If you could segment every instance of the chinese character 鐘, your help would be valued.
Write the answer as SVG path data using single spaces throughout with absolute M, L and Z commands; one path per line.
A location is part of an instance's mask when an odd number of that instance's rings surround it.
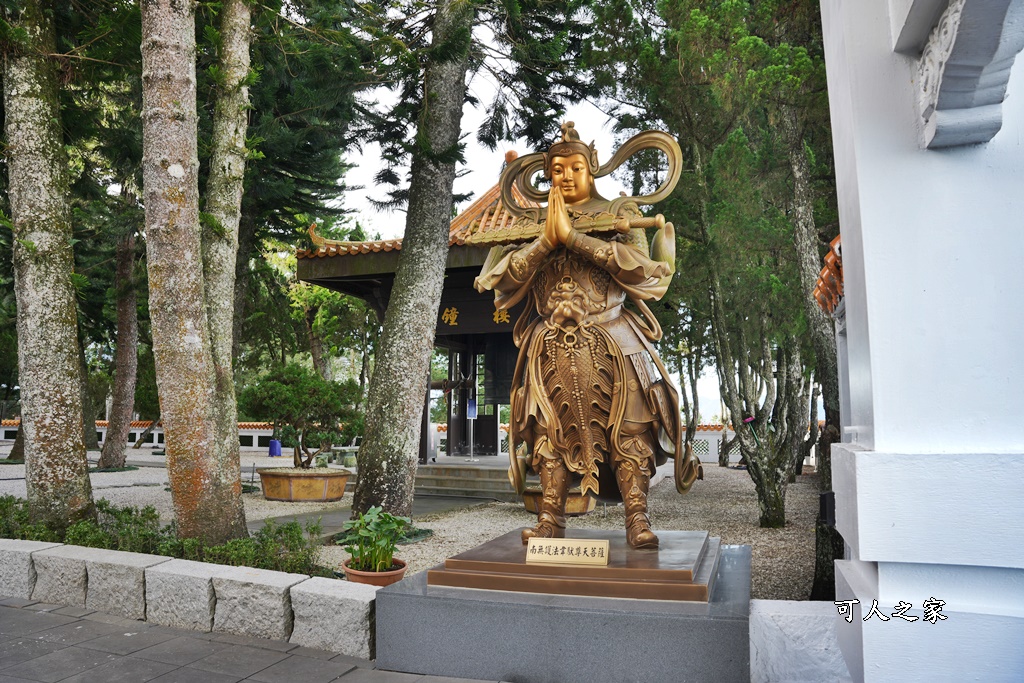
M 441 319 L 446 324 L 453 326 L 458 326 L 457 319 L 459 312 L 456 307 L 448 307 L 443 311 Z

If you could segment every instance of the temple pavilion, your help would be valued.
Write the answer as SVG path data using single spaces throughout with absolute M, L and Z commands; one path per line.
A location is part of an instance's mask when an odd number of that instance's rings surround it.
M 448 455 L 496 456 L 500 450 L 500 406 L 508 404 L 517 351 L 512 339 L 512 329 L 525 304 L 521 303 L 510 311 L 495 311 L 493 293 L 479 293 L 472 286 L 492 246 L 514 240 L 514 217 L 506 211 L 500 200 L 500 188 L 497 184 L 452 220 L 443 292 L 437 314 L 435 346 L 449 357 L 448 379 L 430 387 L 443 390 L 448 397 L 447 446 Z M 388 303 L 402 246 L 402 239 L 366 241 L 334 241 L 322 239 L 311 227 L 314 249 L 297 251 L 297 275 L 300 280 L 360 298 L 370 304 L 382 322 Z M 427 461 L 430 390 L 424 398 L 424 424 L 420 447 L 420 462 Z M 521 206 L 536 205 L 513 190 Z M 506 162 L 516 159 L 515 152 L 508 152 Z

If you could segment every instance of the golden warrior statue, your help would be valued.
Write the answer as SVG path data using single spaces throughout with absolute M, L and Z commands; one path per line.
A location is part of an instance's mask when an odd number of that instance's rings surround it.
M 606 166 L 599 166 L 594 146 L 581 142 L 572 122 L 562 125 L 562 138 L 545 153 L 531 154 L 511 162 L 501 176 L 502 202 L 517 219 L 512 231 L 529 242 L 493 248 L 475 285 L 479 291 L 494 290 L 496 309 L 509 309 L 525 298 L 528 304 L 513 333 L 520 351 L 513 380 L 510 438 L 510 478 L 517 491 L 524 491 L 527 466 L 540 475 L 542 494 L 537 526 L 522 533 L 524 544 L 532 537 L 563 537 L 565 532 L 565 502 L 570 485 L 578 480 L 582 493 L 625 503 L 627 541 L 633 548 L 657 548 L 659 540 L 650 527 L 647 506 L 648 486 L 656 465 L 674 456 L 676 489 L 685 494 L 699 474 L 699 462 L 682 449 L 678 394 L 651 343 L 661 338 L 661 328 L 644 301 L 662 298 L 676 268 L 674 227 L 661 216 L 643 218 L 637 205 L 654 203 L 668 197 L 679 178 L 682 153 L 673 137 L 651 130 L 629 139 Z M 669 165 L 666 181 L 652 195 L 607 200 L 597 193 L 593 180 L 611 172 L 634 152 L 651 147 L 666 153 Z M 532 185 L 532 177 L 542 171 L 551 184 L 547 197 Z M 519 195 L 540 205 L 546 197 L 547 209 L 520 206 L 512 190 L 514 183 Z M 657 229 L 650 249 L 644 228 Z

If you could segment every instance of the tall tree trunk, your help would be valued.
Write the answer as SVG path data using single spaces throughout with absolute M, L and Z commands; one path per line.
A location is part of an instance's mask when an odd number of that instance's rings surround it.
M 461 0 L 437 0 L 432 29 L 432 44 L 424 74 L 424 93 L 411 169 L 411 180 L 406 228 L 394 286 L 387 310 L 376 365 L 369 389 L 364 439 L 358 455 L 359 477 L 352 512 L 362 512 L 378 504 L 390 512 L 409 516 L 411 510 L 425 394 L 434 342 L 436 317 L 443 285 L 451 211 L 455 164 L 452 155 L 458 143 L 465 90 L 470 31 L 474 14 L 472 4 Z
M 140 433 L 133 446 L 133 450 L 141 450 L 142 446 L 147 442 L 147 438 L 152 434 L 157 427 L 161 425 L 161 416 L 157 415 L 155 419 L 151 420 L 148 426 Z M 166 442 L 166 432 L 165 434 L 165 444 Z
M 143 169 L 151 316 L 158 391 L 166 441 L 168 471 L 179 534 L 218 543 L 246 535 L 235 435 L 234 463 L 219 439 L 218 376 L 211 347 L 199 220 L 194 5 L 176 0 L 148 0 L 142 4 L 143 113 Z
M 217 92 L 213 121 L 212 142 L 213 151 L 205 197 L 206 209 L 212 220 L 205 228 L 202 241 L 206 307 L 208 313 L 209 335 L 215 378 L 214 409 L 216 437 L 214 456 L 217 468 L 225 479 L 239 482 L 229 502 L 231 509 L 226 511 L 233 521 L 232 536 L 247 536 L 240 486 L 240 461 L 237 410 L 232 363 L 234 347 L 235 280 L 238 240 L 246 156 L 246 135 L 248 127 L 249 96 L 247 84 L 250 67 L 251 15 L 248 0 L 223 0 L 221 10 L 219 61 L 223 82 Z
M 312 360 L 314 368 L 323 379 L 328 382 L 333 381 L 328 354 L 325 351 L 325 344 L 323 339 L 314 331 L 314 324 L 318 309 L 316 308 L 306 308 L 304 312 L 304 320 L 311 352 Z
M 133 414 L 138 362 L 138 325 L 136 285 L 134 278 L 136 232 L 132 230 L 116 245 L 115 256 L 116 262 L 115 285 L 117 304 L 117 324 L 113 397 L 106 436 L 98 466 L 103 468 L 124 467 L 126 460 L 127 441 Z
M 76 306 L 71 278 L 73 259 L 67 176 L 59 107 L 57 65 L 49 56 L 57 52 L 52 3 L 38 0 L 26 0 L 19 15 L 4 11 L 12 28 L 22 31 L 20 44 L 8 46 L 4 57 L 3 78 L 10 206 L 14 240 L 13 258 L 17 312 L 19 375 L 21 390 L 21 429 L 24 433 L 27 497 L 33 518 L 60 526 L 95 514 L 82 431 L 82 405 Z
M 14 460 L 24 460 L 25 456 L 25 430 L 19 426 L 14 443 L 10 452 L 7 457 L 7 459 Z
M 834 323 L 818 305 L 813 293 L 822 264 L 818 237 L 813 212 L 813 195 L 810 183 L 810 165 L 805 148 L 797 108 L 792 105 L 782 105 L 779 118 L 783 135 L 786 141 L 793 180 L 793 212 L 794 236 L 803 302 L 815 357 L 815 374 L 821 387 L 826 426 L 818 445 L 818 460 L 819 484 L 826 490 L 831 490 L 830 443 L 826 443 L 824 433 L 837 433 L 840 429 L 840 397 Z M 819 520 L 816 526 L 816 555 L 815 578 L 811 599 L 834 599 L 834 560 L 843 559 L 844 546 L 843 539 L 836 529 L 826 526 Z
M 813 293 L 822 264 L 818 235 L 813 213 L 814 197 L 810 182 L 811 169 L 801 132 L 798 109 L 792 105 L 782 105 L 779 119 L 780 126 L 788 148 L 788 156 L 793 180 L 792 215 L 794 230 L 794 239 L 804 307 L 815 355 L 815 374 L 821 387 L 826 423 L 840 427 L 840 402 L 836 345 L 833 322 L 818 305 Z
M 723 430 L 719 448 L 718 465 L 721 467 L 729 467 L 730 454 L 737 441 L 735 435 L 732 439 L 728 439 L 727 434 L 728 425 L 727 424 Z
M 98 409 L 91 396 L 88 367 L 84 352 L 84 340 L 79 339 L 79 361 L 81 381 L 80 389 L 82 404 L 82 420 L 83 442 L 87 450 L 100 450 L 96 429 L 96 424 Z
M 252 286 L 252 278 L 250 274 L 250 262 L 256 243 L 256 227 L 252 216 L 247 212 L 243 211 L 240 217 L 238 231 L 238 245 L 235 264 L 233 328 L 232 339 L 232 359 L 235 360 L 239 356 L 242 327 L 247 314 L 250 300 L 249 294 Z

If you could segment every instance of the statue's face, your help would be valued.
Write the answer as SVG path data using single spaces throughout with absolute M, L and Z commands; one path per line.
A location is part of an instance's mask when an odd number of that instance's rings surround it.
M 562 193 L 567 205 L 581 204 L 591 198 L 592 177 L 588 161 L 583 155 L 577 153 L 566 157 L 560 156 L 551 157 L 550 176 L 553 187 L 561 188 Z

